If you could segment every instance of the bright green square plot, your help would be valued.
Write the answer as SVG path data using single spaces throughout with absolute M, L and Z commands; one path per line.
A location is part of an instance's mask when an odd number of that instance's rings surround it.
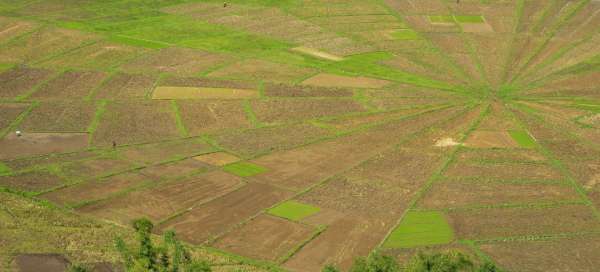
M 460 23 L 485 23 L 485 21 L 483 17 L 479 15 L 455 15 L 454 17 L 457 22 Z
M 11 173 L 11 169 L 7 166 L 4 164 L 0 162 L 0 175 L 6 175 Z
M 450 243 L 454 238 L 453 232 L 445 217 L 441 212 L 433 211 L 429 211 L 425 212 L 408 212 L 402 220 L 397 228 L 393 230 L 393 231 L 385 242 L 383 247 L 392 248 L 409 248 L 421 246 L 444 244 Z
M 453 16 L 447 15 L 431 15 L 433 16 L 429 16 L 429 20 L 433 23 L 453 23 L 455 22 Z
M 395 39 L 402 40 L 415 40 L 420 39 L 420 38 L 419 34 L 415 31 L 410 29 L 401 29 L 393 32 L 392 35 Z
M 251 163 L 245 162 L 237 162 L 239 163 L 235 163 L 224 166 L 223 169 L 225 171 L 236 175 L 242 177 L 247 177 L 256 175 L 267 171 L 267 169 L 263 167 Z
M 526 148 L 534 148 L 536 145 L 536 141 L 530 136 L 528 132 L 524 131 L 508 131 L 511 136 L 521 147 Z
M 269 210 L 268 209 L 268 213 L 276 216 L 288 219 L 297 221 L 307 217 L 316 213 L 320 211 L 320 208 L 295 201 L 291 200 L 283 203 Z

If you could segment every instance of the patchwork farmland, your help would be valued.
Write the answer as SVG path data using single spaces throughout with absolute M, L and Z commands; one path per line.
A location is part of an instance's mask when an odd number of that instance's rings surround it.
M 492 262 L 505 271 L 598 271 L 600 242 L 600 0 L 239 0 L 33 0 L 0 0 L 0 271 L 26 271 L 27 260 L 36 254 L 60 254 L 70 262 L 90 267 L 121 262 L 113 242 L 118 236 L 133 240 L 132 220 L 143 217 L 153 221 L 157 236 L 172 229 L 196 257 L 209 260 L 213 271 L 318 271 L 332 263 L 346 272 L 356 258 L 376 251 L 404 262 L 419 252 L 459 251 L 479 262 Z

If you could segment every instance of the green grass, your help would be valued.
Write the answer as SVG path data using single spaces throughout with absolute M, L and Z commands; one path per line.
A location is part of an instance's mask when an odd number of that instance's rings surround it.
M 0 175 L 7 175 L 11 174 L 12 170 L 7 166 L 4 164 L 0 162 Z
M 524 131 L 508 131 L 511 136 L 521 147 L 526 148 L 534 148 L 536 145 L 536 141 L 530 136 L 528 132 Z
M 386 241 L 383 246 L 387 248 L 411 248 L 420 246 L 424 246 L 444 244 L 451 242 L 454 238 L 454 234 L 443 213 L 435 211 L 418 212 L 410 211 L 404 217 L 396 229 L 394 229 Z
M 251 163 L 245 162 L 238 162 L 236 163 L 230 164 L 223 167 L 223 170 L 232 174 L 242 177 L 248 177 L 263 173 L 267 171 L 267 169 L 263 167 Z
M 433 23 L 453 23 L 455 22 L 453 16 L 447 15 L 430 15 L 432 16 L 428 16 L 430 21 Z
M 420 35 L 415 31 L 410 29 L 401 29 L 393 32 L 392 36 L 396 39 L 401 40 L 416 40 L 421 39 Z
M 455 15 L 454 18 L 458 23 L 485 23 L 483 16 L 477 15 Z
M 153 49 L 159 49 L 169 47 L 169 44 L 155 41 L 152 41 L 141 39 L 118 35 L 113 35 L 108 38 L 109 41 L 132 46 L 148 48 Z
M 298 221 L 309 216 L 314 214 L 320 211 L 320 208 L 313 206 L 301 203 L 296 201 L 290 200 L 268 210 L 269 214 L 284 218 L 291 220 Z

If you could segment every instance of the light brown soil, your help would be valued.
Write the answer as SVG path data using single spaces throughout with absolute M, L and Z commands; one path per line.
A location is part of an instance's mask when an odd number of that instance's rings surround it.
M 365 77 L 353 77 L 322 73 L 303 81 L 303 84 L 323 87 L 362 88 L 381 88 L 386 86 L 391 83 L 389 81 L 371 78 Z
M 88 134 L 84 133 L 29 133 L 25 132 L 19 138 L 13 133 L 8 134 L 6 137 L 0 140 L 0 159 L 13 159 L 36 155 L 40 155 L 52 153 L 64 153 L 82 150 L 87 148 L 88 142 Z
M 519 147 L 518 143 L 512 138 L 508 132 L 502 131 L 488 131 L 481 130 L 472 132 L 468 139 L 465 141 L 465 145 L 476 148 L 514 148 Z
M 26 21 L 16 20 L 11 18 L 3 17 L 2 16 L 0 24 L 1 24 L 0 29 L 0 42 L 4 43 L 9 40 L 25 33 L 32 30 L 36 25 L 35 23 Z
M 2 98 L 7 98 L 12 99 L 25 94 L 38 84 L 49 78 L 53 71 L 43 69 L 19 67 L 0 73 L 0 89 L 2 89 L 0 96 Z
M 8 166 L 15 171 L 21 171 L 41 166 L 52 164 L 58 164 L 80 160 L 93 158 L 98 156 L 98 154 L 94 152 L 85 150 L 87 151 L 62 154 L 51 154 L 40 156 L 5 161 L 1 162 Z
M 64 182 L 61 178 L 50 172 L 46 170 L 37 170 L 33 171 L 11 176 L 0 176 L 0 186 L 23 191 L 31 191 L 36 192 L 46 190 L 60 185 Z
M 183 100 L 177 102 L 183 123 L 190 135 L 199 135 L 203 133 L 235 128 L 240 129 L 249 128 L 251 125 L 243 108 L 242 102 L 238 101 L 187 101 Z
M 87 179 L 95 177 L 100 177 L 124 171 L 135 167 L 136 165 L 127 161 L 118 159 L 110 158 L 105 158 L 101 157 L 96 159 L 78 161 L 66 164 L 62 166 L 62 171 L 66 176 L 82 179 Z
M 280 218 L 267 215 L 261 215 L 237 229 L 225 235 L 212 245 L 220 249 L 247 257 L 273 261 L 283 257 L 302 242 L 310 238 L 315 229 L 305 225 Z
M 236 162 L 240 160 L 241 159 L 236 156 L 232 155 L 225 152 L 218 152 L 214 153 L 211 153 L 194 157 L 193 159 L 197 160 L 201 162 L 216 166 L 222 166 Z
M 214 148 L 207 144 L 197 139 L 186 139 L 184 140 L 180 140 L 161 143 L 157 143 L 131 146 L 120 149 L 119 148 L 121 156 L 130 161 L 140 164 L 153 164 L 161 162 L 174 160 L 179 158 L 192 157 L 201 154 L 210 152 L 214 150 Z
M 462 162 L 541 162 L 546 160 L 545 156 L 541 153 L 535 152 L 532 150 L 512 150 L 506 149 L 502 150 L 498 149 L 463 149 L 457 156 L 457 161 Z
M 359 103 L 349 99 L 271 99 L 263 101 L 255 101 L 251 102 L 252 109 L 259 121 L 267 123 L 277 123 L 313 119 L 322 117 L 356 113 L 366 111 Z
M 573 188 L 570 184 L 557 185 L 547 184 L 526 184 L 491 182 L 448 181 L 435 183 L 420 202 L 417 207 L 429 209 L 439 209 L 486 205 L 512 204 L 519 203 L 521 204 L 530 203 L 568 201 L 575 201 L 580 200 L 580 196 Z
M 184 176 L 199 172 L 204 171 L 208 169 L 208 165 L 202 162 L 195 159 L 190 158 L 184 160 L 178 161 L 171 163 L 150 166 L 140 170 L 140 173 L 151 178 L 156 179 L 160 179 L 173 178 L 181 176 Z
M 95 103 L 91 102 L 71 101 L 58 101 L 54 102 L 42 102 L 31 111 L 18 128 L 25 131 L 32 132 L 86 132 L 95 115 L 96 107 Z
M 204 175 L 171 182 L 161 183 L 149 188 L 132 192 L 79 208 L 76 211 L 114 221 L 127 225 L 135 218 L 146 217 L 155 222 L 166 219 L 170 216 L 198 205 L 205 201 L 225 195 L 233 191 L 242 184 L 241 178 L 222 172 L 218 171 L 208 173 Z M 219 213 L 207 213 L 207 215 L 214 216 L 223 216 Z M 185 236 L 178 235 L 184 239 Z M 191 214 L 187 213 L 184 216 Z
M 68 99 L 83 98 L 89 95 L 92 90 L 99 85 L 106 76 L 105 72 L 76 72 L 67 72 L 49 82 L 36 91 L 31 97 L 35 99 Z
M 460 25 L 464 32 L 471 33 L 481 33 L 492 32 L 495 30 L 487 23 L 461 23 Z
M 455 232 L 459 238 L 470 239 L 490 239 L 504 237 L 531 235 L 546 235 L 578 232 L 595 231 L 600 227 L 600 224 L 589 206 L 581 205 L 570 205 L 550 208 L 513 208 L 489 209 L 458 211 L 450 211 L 448 214 L 449 220 Z
M 310 68 L 306 68 L 271 62 L 255 59 L 247 59 L 242 61 L 225 67 L 210 73 L 206 76 L 212 77 L 253 80 L 259 80 L 275 82 L 292 82 L 298 79 L 304 78 L 310 74 L 314 74 L 316 70 Z
M 297 47 L 290 49 L 293 51 L 309 55 L 315 57 L 328 60 L 335 61 L 341 61 L 344 59 L 341 57 L 337 56 L 321 51 L 312 48 L 304 47 L 300 46 L 302 47 Z
M 112 99 L 135 98 L 143 98 L 152 89 L 155 79 L 155 77 L 151 75 L 131 74 L 120 73 L 115 75 L 97 91 L 96 98 Z
M 162 78 L 160 82 L 159 81 L 159 86 L 168 86 L 185 87 L 208 88 L 231 89 L 247 89 L 254 90 L 258 89 L 258 84 L 251 82 L 247 81 L 235 80 L 230 80 L 216 79 L 196 77 L 168 77 L 166 78 Z
M 356 256 L 367 256 L 371 251 L 384 237 L 388 228 L 392 226 L 385 226 L 380 220 L 369 218 L 361 218 L 347 217 L 342 219 L 337 220 L 327 227 L 325 231 L 307 244 L 289 260 L 283 264 L 284 268 L 294 271 L 320 271 L 326 264 L 335 264 L 344 269 L 348 269 Z
M 43 194 L 39 197 L 51 201 L 60 205 L 75 205 L 83 202 L 101 200 L 115 194 L 134 187 L 139 186 L 145 183 L 153 182 L 151 178 L 134 172 L 130 172 L 92 181 L 81 183 L 58 190 Z
M 461 163 L 457 163 L 450 166 L 445 173 L 445 176 L 452 177 L 483 177 L 493 179 L 502 179 L 506 180 L 517 179 L 535 179 L 556 180 L 564 178 L 559 171 L 554 169 L 547 165 L 537 164 L 496 164 L 476 165 Z
M 250 183 L 237 190 L 223 196 L 214 200 L 194 208 L 188 212 L 164 223 L 159 226 L 160 230 L 174 229 L 181 239 L 194 244 L 198 244 L 203 242 L 210 238 L 223 233 L 234 226 L 248 219 L 263 210 L 285 199 L 292 193 L 266 185 L 254 183 Z M 218 195 L 211 194 L 213 197 Z
M 29 107 L 29 105 L 27 104 L 15 103 L 8 103 L 4 104 L 0 104 L 0 131 L 4 129 L 9 127 L 15 119 Z
M 272 84 L 267 84 L 264 91 L 266 96 L 279 97 L 349 97 L 353 96 L 353 92 L 349 89 L 335 88 L 329 88 L 315 87 L 296 85 Z
M 70 266 L 70 261 L 63 256 L 58 254 L 23 254 L 16 256 L 14 261 L 17 271 L 24 272 L 66 272 Z
M 166 86 L 162 86 L 155 88 L 152 94 L 152 99 L 239 99 L 258 98 L 259 94 L 257 90 L 237 89 L 215 88 L 180 87 Z
M 122 69 L 127 72 L 160 73 L 170 73 L 185 76 L 192 76 L 210 68 L 229 61 L 230 57 L 222 54 L 210 53 L 200 50 L 177 48 L 167 48 L 152 52 L 142 56 L 122 66 Z
M 140 47 L 135 47 L 107 42 L 100 42 L 87 46 L 86 46 L 63 55 L 55 57 L 41 63 L 40 65 L 44 67 L 54 68 L 59 67 L 85 69 L 92 69 L 109 70 L 122 64 L 140 55 L 149 51 Z
M 590 236 L 578 238 L 570 238 L 554 240 L 528 241 L 485 244 L 479 245 L 479 247 L 484 253 L 492 258 L 501 267 L 510 271 L 527 271 L 536 272 L 559 271 L 570 271 L 593 272 L 600 266 L 600 260 L 597 256 L 597 253 L 600 249 L 600 239 L 596 236 Z

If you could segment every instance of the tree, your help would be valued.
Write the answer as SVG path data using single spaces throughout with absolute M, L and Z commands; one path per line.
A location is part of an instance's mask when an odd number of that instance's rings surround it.
M 367 258 L 361 257 L 356 259 L 350 270 L 352 272 L 395 272 L 400 271 L 399 265 L 395 259 L 391 257 L 382 255 L 376 252 L 375 252 L 366 257 Z
M 335 266 L 330 264 L 331 265 L 326 265 L 322 270 L 322 272 L 340 272 L 340 270 L 336 267 Z
M 193 261 L 189 253 L 179 240 L 176 239 L 176 234 L 172 231 L 165 231 L 162 243 L 158 246 L 153 245 L 151 238 L 151 233 L 154 226 L 148 219 L 139 219 L 134 221 L 133 226 L 136 232 L 137 247 L 128 247 L 122 238 L 116 239 L 116 248 L 120 253 L 127 272 L 211 272 L 210 266 L 207 262 L 201 261 Z

